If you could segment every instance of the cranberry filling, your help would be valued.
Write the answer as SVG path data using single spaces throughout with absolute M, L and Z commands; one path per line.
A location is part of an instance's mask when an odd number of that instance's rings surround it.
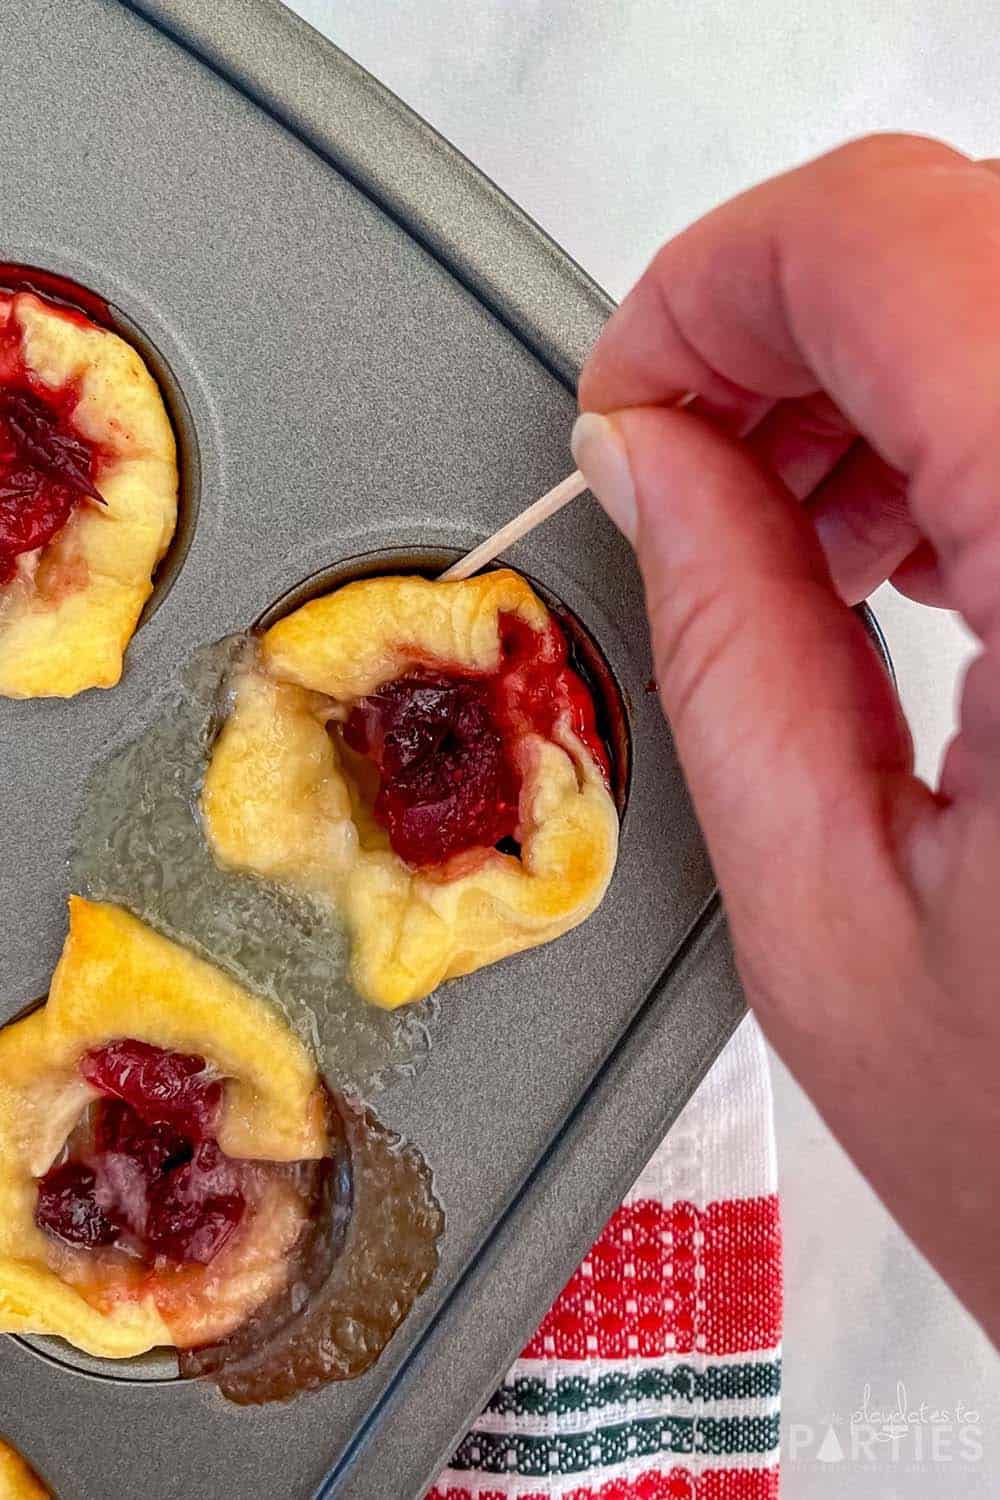
M 36 1222 L 70 1243 L 91 1248 L 112 1245 L 120 1234 L 122 1226 L 102 1210 L 96 1200 L 96 1177 L 93 1171 L 81 1163 L 68 1160 L 50 1169 L 39 1182 Z
M 76 506 L 86 498 L 104 504 L 94 482 L 98 456 L 94 446 L 82 438 L 72 425 L 71 416 L 78 394 L 74 388 L 51 389 L 34 380 L 23 363 L 19 331 L 11 320 L 6 327 L 0 325 L 0 586 L 15 577 L 18 555 L 46 546 L 65 525 Z M 59 309 L 61 316 L 77 316 Z
M 344 737 L 350 747 L 373 758 L 382 778 L 374 807 L 376 820 L 388 830 L 392 848 L 412 866 L 438 865 L 463 849 L 476 846 L 491 847 L 514 832 L 517 822 L 519 778 L 495 718 L 488 683 L 416 675 L 394 681 L 357 705 L 345 725 Z
M 214 1139 L 206 1138 L 198 1144 L 191 1159 L 164 1173 L 151 1190 L 146 1225 L 146 1237 L 159 1253 L 174 1261 L 207 1264 L 218 1254 L 243 1216 L 246 1204 L 241 1191 L 238 1166 L 223 1153 Z
M 170 1052 L 136 1040 L 117 1040 L 86 1053 L 79 1066 L 84 1078 L 104 1095 L 124 1101 L 148 1124 L 168 1124 L 193 1139 L 205 1137 L 215 1123 L 222 1100 L 222 1082 L 210 1075 L 202 1057 Z
M 244 1216 L 246 1207 L 240 1165 L 221 1152 L 213 1133 L 222 1100 L 222 1083 L 210 1075 L 201 1057 L 169 1052 L 138 1041 L 122 1040 L 88 1052 L 79 1066 L 83 1075 L 101 1094 L 86 1125 L 73 1134 L 66 1157 L 39 1179 L 35 1219 L 39 1227 L 71 1245 L 89 1248 L 115 1246 L 151 1265 L 161 1257 L 170 1262 L 207 1264 L 218 1254 Z
M 587 687 L 569 664 L 565 637 L 555 621 L 540 633 L 513 615 L 501 615 L 501 664 L 496 674 L 465 675 L 419 671 L 391 682 L 355 705 L 344 726 L 344 740 L 353 751 L 370 757 L 380 772 L 380 783 L 374 806 L 375 820 L 387 830 L 392 849 L 415 869 L 438 865 L 468 849 L 509 843 L 516 833 L 521 776 L 516 766 L 515 747 L 519 736 L 533 732 L 550 739 L 563 719 L 588 748 L 605 776 L 608 772 L 607 756 L 597 728 L 594 707 Z

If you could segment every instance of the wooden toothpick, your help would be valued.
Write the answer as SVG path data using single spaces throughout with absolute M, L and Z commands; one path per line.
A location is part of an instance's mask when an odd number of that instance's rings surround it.
M 439 581 L 458 581 L 470 577 L 495 559 L 498 555 L 544 522 L 587 489 L 587 481 L 578 469 L 568 476 L 483 542 L 453 564 L 440 575 Z M 690 391 L 668 404 L 675 408 L 686 408 L 697 400 L 697 392 Z
M 458 581 L 471 576 L 586 490 L 588 484 L 578 469 L 565 478 L 487 539 L 453 564 L 439 576 L 441 581 Z

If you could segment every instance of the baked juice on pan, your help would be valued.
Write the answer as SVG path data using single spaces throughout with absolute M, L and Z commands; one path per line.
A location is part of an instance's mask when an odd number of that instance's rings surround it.
M 84 886 L 112 882 L 103 899 L 71 898 L 69 934 L 46 1004 L 0 1033 L 0 1328 L 57 1336 L 98 1357 L 125 1358 L 164 1344 L 179 1350 L 181 1374 L 210 1376 L 233 1401 L 260 1402 L 361 1373 L 378 1355 L 433 1273 L 443 1223 L 424 1160 L 344 1091 L 332 1091 L 310 1039 L 322 1026 L 296 1024 L 296 925 L 276 922 L 268 983 L 253 966 L 252 914 L 262 891 L 316 910 L 320 935 L 347 934 L 345 978 L 358 1009 L 377 1016 L 426 996 L 445 980 L 562 935 L 597 907 L 614 869 L 618 824 L 593 699 L 570 663 L 561 627 L 524 580 L 505 569 L 457 584 L 411 577 L 366 578 L 306 605 L 255 639 L 212 654 L 221 711 L 204 721 L 204 683 L 186 693 L 197 766 L 184 748 L 184 711 L 171 708 L 107 768 L 90 802 L 109 795 L 115 816 L 82 819 L 88 847 L 73 868 Z M 151 807 L 158 813 L 142 837 L 132 837 Z
M 71 697 L 90 687 L 110 688 L 120 679 L 124 653 L 152 587 L 152 576 L 174 533 L 177 515 L 178 475 L 173 431 L 156 382 L 132 345 L 76 308 L 27 290 L 4 291 L 0 276 L 0 697 Z

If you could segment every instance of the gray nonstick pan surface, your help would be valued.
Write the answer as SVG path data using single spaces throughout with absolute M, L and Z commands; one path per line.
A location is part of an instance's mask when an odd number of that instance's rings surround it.
M 468 547 L 565 473 L 576 373 L 610 306 L 583 274 L 480 174 L 354 64 L 272 0 L 6 0 L 0 20 L 0 260 L 62 273 L 98 293 L 157 370 L 177 426 L 183 463 L 183 522 L 117 689 L 66 701 L 0 702 L 3 803 L 0 825 L 0 1021 L 44 993 L 65 932 L 66 854 L 84 780 L 115 746 L 141 730 L 179 666 L 198 644 L 246 628 L 302 581 L 379 556 L 438 559 Z M 639 579 L 628 549 L 588 496 L 520 544 L 508 558 L 564 604 L 602 651 L 624 705 L 632 759 L 618 870 L 605 903 L 588 923 L 560 941 L 445 987 L 425 1068 L 371 1102 L 428 1157 L 447 1216 L 440 1271 L 380 1360 L 363 1378 L 278 1406 L 235 1408 L 205 1384 L 175 1380 L 162 1361 L 116 1366 L 83 1360 L 61 1346 L 0 1339 L 0 1428 L 28 1455 L 62 1500 L 345 1496 L 357 1500 L 416 1500 L 703 1075 L 743 1012 L 708 861 L 654 693 Z

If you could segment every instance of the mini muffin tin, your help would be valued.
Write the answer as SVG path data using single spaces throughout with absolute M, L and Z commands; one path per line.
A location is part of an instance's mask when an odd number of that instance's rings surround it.
M 182 661 L 197 644 L 250 626 L 303 583 L 352 559 L 455 556 L 565 473 L 575 377 L 610 305 L 581 272 L 475 170 L 344 56 L 272 0 L 5 0 L 0 108 L 0 259 L 72 277 L 104 298 L 160 376 L 182 444 L 182 526 L 117 688 L 68 701 L 0 702 L 3 763 L 0 827 L 0 1021 L 43 995 L 65 931 L 66 856 L 81 785 L 116 745 L 140 731 Z M 371 1102 L 428 1157 L 447 1216 L 439 1273 L 377 1365 L 362 1378 L 274 1407 L 237 1409 L 206 1384 L 178 1382 L 160 1356 L 125 1368 L 70 1358 L 55 1344 L 0 1339 L 0 1429 L 28 1455 L 62 1500 L 246 1496 L 417 1500 L 743 1013 L 706 855 L 651 683 L 641 589 L 627 546 L 586 498 L 519 545 L 508 558 L 564 603 L 600 648 L 625 705 L 632 764 L 618 870 L 604 905 L 565 939 L 452 984 L 442 991 L 427 1065 Z

